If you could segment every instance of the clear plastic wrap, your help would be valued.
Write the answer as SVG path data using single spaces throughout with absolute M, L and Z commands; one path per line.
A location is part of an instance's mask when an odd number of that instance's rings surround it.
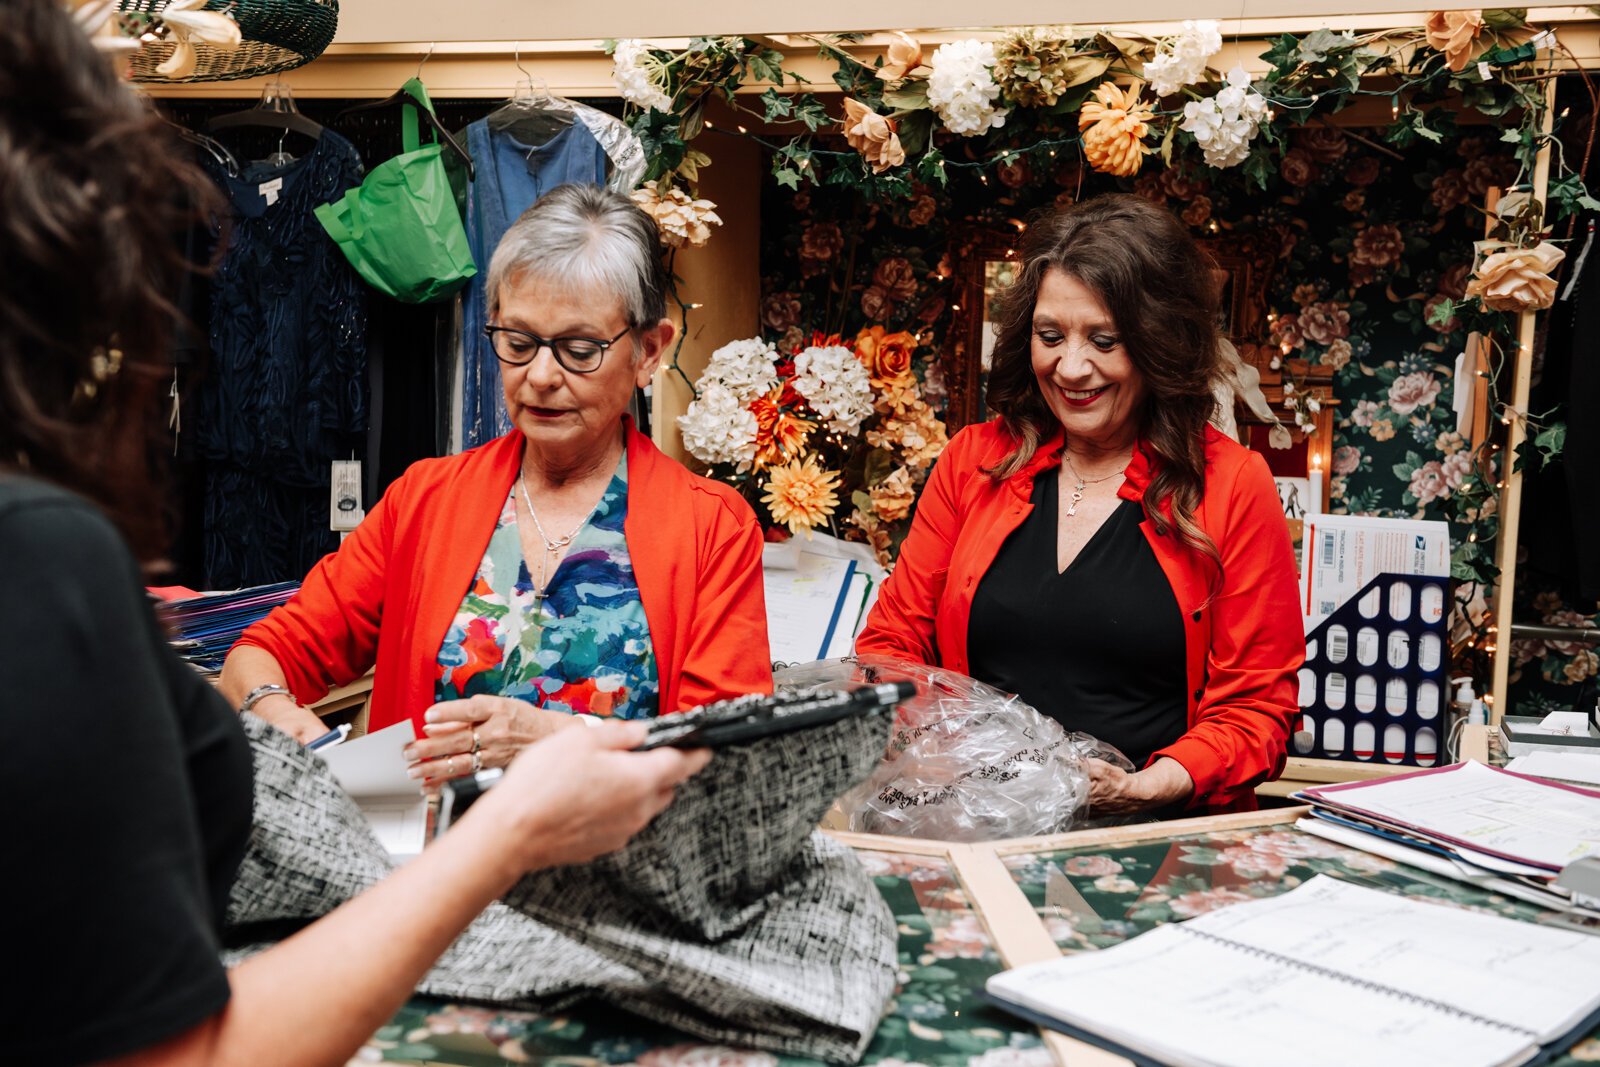
M 1015 696 L 958 673 L 889 657 L 868 656 L 815 662 L 781 669 L 774 679 L 783 692 L 903 679 L 918 684 L 918 696 L 900 706 L 885 758 L 869 778 L 838 802 L 852 831 L 964 842 L 977 842 L 1061 832 L 1075 828 L 1086 818 L 1089 778 L 1085 763 L 1091 756 L 1130 770 L 1134 769 L 1120 751 L 1084 733 L 1070 733 Z

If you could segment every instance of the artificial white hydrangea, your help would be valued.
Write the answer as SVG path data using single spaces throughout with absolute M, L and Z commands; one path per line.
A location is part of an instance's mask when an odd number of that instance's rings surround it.
M 1221 50 L 1223 41 L 1216 20 L 1185 20 L 1182 32 L 1159 43 L 1156 55 L 1145 64 L 1144 77 L 1157 97 L 1167 97 L 1202 79 L 1210 59 Z
M 1186 103 L 1180 128 L 1192 135 L 1201 148 L 1207 163 L 1218 168 L 1233 167 L 1243 162 L 1249 155 L 1250 145 L 1270 109 L 1267 100 L 1252 88 L 1249 75 L 1242 67 L 1237 66 L 1227 73 L 1225 86 L 1213 97 Z
M 839 346 L 809 347 L 796 357 L 793 387 L 826 422 L 831 433 L 854 434 L 864 420 L 873 413 L 873 394 L 867 368 L 850 349 Z
M 776 368 L 777 352 L 774 346 L 758 338 L 733 341 L 714 351 L 700 379 L 700 388 L 710 385 L 719 385 L 726 389 L 743 405 L 768 391 L 777 383 L 778 376 Z
M 993 77 L 996 55 L 993 43 L 968 40 L 943 44 L 934 52 L 930 64 L 931 72 L 928 79 L 928 101 L 949 131 L 964 136 L 974 136 L 1003 125 L 1007 111 L 993 106 L 1001 91 Z
M 621 96 L 626 100 L 640 107 L 666 112 L 671 109 L 672 101 L 651 74 L 656 65 L 645 42 L 638 39 L 619 40 L 613 53 L 613 80 Z
M 708 464 L 732 463 L 741 471 L 748 470 L 755 458 L 758 427 L 755 415 L 727 387 L 715 382 L 708 383 L 702 378 L 698 396 L 678 420 L 685 447 L 695 457 Z

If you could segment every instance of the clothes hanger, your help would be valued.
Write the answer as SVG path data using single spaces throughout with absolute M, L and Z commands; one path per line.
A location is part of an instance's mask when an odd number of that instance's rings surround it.
M 520 61 L 520 41 L 514 53 L 514 63 L 523 76 L 509 101 L 487 117 L 488 127 L 497 132 L 506 132 L 522 143 L 537 147 L 546 143 L 559 133 L 572 125 L 577 117 L 571 103 L 553 95 L 546 81 L 531 74 Z
M 430 43 L 429 51 L 423 56 L 413 77 L 396 92 L 385 98 L 353 105 L 342 110 L 334 118 L 342 118 L 357 112 L 380 109 L 403 103 L 410 103 L 434 132 L 438 139 L 461 159 L 469 182 L 475 180 L 475 169 L 470 155 L 448 131 L 430 108 L 421 106 L 410 90 L 412 84 L 422 87 L 420 76 L 423 66 L 433 53 L 434 44 Z
M 228 148 L 219 141 L 207 135 L 169 121 L 169 123 L 183 140 L 202 149 L 222 167 L 230 177 L 238 177 L 240 170 L 238 160 Z
M 280 77 L 263 88 L 262 95 L 255 107 L 214 117 L 202 126 L 203 133 L 213 133 L 223 130 L 244 127 L 266 128 L 301 134 L 315 140 L 320 139 L 324 127 L 299 112 L 289 88 Z M 282 150 L 282 139 L 280 138 L 280 154 Z

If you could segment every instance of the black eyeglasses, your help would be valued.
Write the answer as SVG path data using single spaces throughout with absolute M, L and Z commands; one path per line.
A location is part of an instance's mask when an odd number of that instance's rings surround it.
M 541 348 L 549 347 L 559 365 L 570 373 L 587 374 L 596 371 L 600 366 L 606 351 L 633 329 L 629 326 L 609 340 L 575 336 L 544 338 L 522 330 L 486 324 L 484 332 L 491 342 L 497 359 L 508 366 L 524 366 L 532 362 Z

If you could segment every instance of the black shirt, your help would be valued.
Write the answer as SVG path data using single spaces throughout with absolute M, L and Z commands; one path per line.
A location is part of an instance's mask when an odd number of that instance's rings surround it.
M 137 564 L 111 524 L 94 506 L 59 489 L 28 479 L 0 475 L 0 764 L 7 790 L 2 940 L 15 979 L 6 995 L 7 1055 L 16 1062 L 45 1065 L 86 1063 L 137 1050 L 181 1033 L 221 1010 L 229 997 L 227 975 L 218 958 L 218 937 L 230 886 L 249 840 L 252 799 L 251 751 L 236 717 L 211 687 L 170 651 L 144 596 Z
M 1031 512 L 1005 542 L 975 591 L 968 632 L 969 667 L 977 679 L 1013 693 L 1070 731 L 1083 731 L 1119 748 L 1138 769 L 1154 751 L 1176 740 L 1187 730 L 1184 627 L 1176 598 L 1140 527 L 1144 511 L 1136 501 L 1123 500 L 1063 573 L 1057 571 L 1058 476 L 1048 471 L 1035 479 Z

